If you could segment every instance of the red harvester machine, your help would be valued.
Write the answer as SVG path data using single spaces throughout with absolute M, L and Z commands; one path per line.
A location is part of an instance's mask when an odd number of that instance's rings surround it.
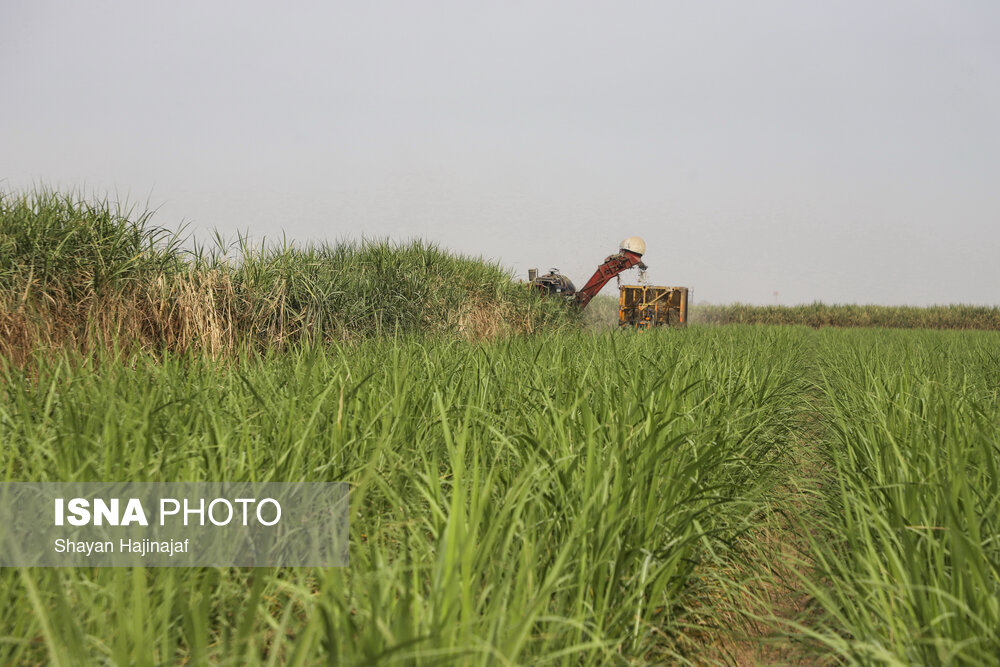
M 687 322 L 688 289 L 683 287 L 669 287 L 642 284 L 620 286 L 619 325 L 623 327 L 647 328 L 653 326 L 684 326 Z M 548 274 L 539 276 L 536 268 L 529 271 L 529 281 L 536 288 L 549 295 L 559 295 L 572 300 L 581 308 L 585 308 L 609 281 L 630 268 L 637 267 L 641 270 L 640 282 L 647 267 L 641 259 L 646 249 L 645 241 L 638 237 L 629 237 L 621 242 L 619 252 L 606 258 L 583 287 L 578 291 L 570 279 L 553 268 Z

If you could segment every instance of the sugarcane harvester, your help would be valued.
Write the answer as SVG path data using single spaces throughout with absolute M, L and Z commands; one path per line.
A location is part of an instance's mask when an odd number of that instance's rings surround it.
M 629 269 L 637 266 L 640 270 L 640 285 L 621 285 L 619 304 L 619 325 L 625 327 L 644 328 L 663 325 L 682 326 L 687 323 L 688 288 L 652 286 L 645 284 L 644 274 L 647 267 L 641 259 L 646 249 L 645 241 L 638 237 L 629 237 L 621 242 L 619 252 L 606 258 L 583 287 L 577 291 L 569 278 L 552 269 L 548 274 L 539 276 L 537 270 L 529 270 L 529 282 L 545 294 L 562 296 L 573 301 L 580 309 L 585 308 L 609 281 Z

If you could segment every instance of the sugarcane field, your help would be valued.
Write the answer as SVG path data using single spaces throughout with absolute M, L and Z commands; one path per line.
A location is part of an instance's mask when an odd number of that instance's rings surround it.
M 789 3 L 462 3 L 129 5 L 14 2 L 0 28 L 0 61 L 7 100 L 0 113 L 0 665 L 40 665 L 1000 665 L 1000 157 L 1000 53 L 993 38 L 1000 8 L 986 2 Z

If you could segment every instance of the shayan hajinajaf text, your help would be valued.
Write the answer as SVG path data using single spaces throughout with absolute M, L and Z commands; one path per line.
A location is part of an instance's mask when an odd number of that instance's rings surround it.
M 119 553 L 128 553 L 142 557 L 154 553 L 164 554 L 171 556 L 180 553 L 188 553 L 189 545 L 189 539 L 160 541 L 147 539 L 119 539 Z M 55 540 L 54 549 L 57 553 L 77 553 L 89 556 L 96 553 L 115 553 L 115 543 L 109 540 L 99 541 L 77 541 L 60 538 Z

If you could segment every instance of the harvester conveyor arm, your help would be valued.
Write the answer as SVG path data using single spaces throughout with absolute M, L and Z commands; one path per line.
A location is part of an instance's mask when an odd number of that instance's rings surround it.
M 575 295 L 576 300 L 581 308 L 586 307 L 592 299 L 610 280 L 622 272 L 635 266 L 645 267 L 641 261 L 641 255 L 628 250 L 622 251 L 605 259 L 585 285 Z

